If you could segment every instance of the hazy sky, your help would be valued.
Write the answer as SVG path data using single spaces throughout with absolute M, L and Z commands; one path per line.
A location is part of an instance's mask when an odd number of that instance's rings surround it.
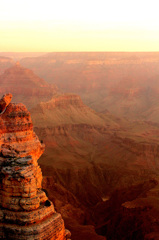
M 81 0 L 79 1 L 73 0 L 0 0 L 0 51 L 48 51 L 132 51 L 159 51 L 159 1 L 155 0 L 135 0 L 131 1 L 127 0 Z

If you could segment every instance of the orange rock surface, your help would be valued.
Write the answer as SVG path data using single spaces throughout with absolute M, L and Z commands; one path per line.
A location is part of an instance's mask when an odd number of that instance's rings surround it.
M 40 143 L 39 139 L 33 131 L 33 126 L 29 112 L 23 104 L 19 104 L 9 103 L 9 98 L 11 101 L 11 95 L 5 95 L 0 102 L 4 106 L 0 116 L 0 193 L 0 239 L 26 239 L 30 240 L 32 239 L 61 240 L 68 239 L 67 235 L 70 236 L 65 229 L 63 220 L 60 214 L 55 211 L 52 202 L 47 197 L 41 187 L 42 177 L 42 173 L 37 161 L 43 152 L 44 150 L 44 145 Z
M 12 97 L 12 94 L 8 94 L 4 95 L 0 101 L 0 112 L 1 114 L 4 110 L 5 112 L 6 107 L 8 106 L 11 101 Z

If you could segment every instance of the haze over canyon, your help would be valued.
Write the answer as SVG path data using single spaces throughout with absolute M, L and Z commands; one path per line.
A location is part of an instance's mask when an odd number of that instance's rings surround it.
M 46 196 L 36 208 L 44 207 L 48 220 L 47 209 L 44 203 L 50 201 L 49 209 L 53 217 L 57 210 L 60 224 L 59 239 L 70 238 L 70 233 L 65 231 L 65 227 L 70 231 L 72 240 L 126 240 L 159 239 L 159 124 L 159 53 L 152 52 L 146 53 L 142 52 L 130 53 L 110 52 L 26 53 L 6 53 L 0 53 L 0 91 L 1 97 L 6 93 L 10 93 L 14 96 L 12 101 L 20 105 L 9 104 L 6 111 L 1 117 L 3 121 L 3 133 L 14 132 L 11 139 L 1 139 L 1 158 L 13 156 L 23 157 L 21 145 L 16 145 L 17 137 L 20 144 L 25 140 L 27 149 L 33 154 L 35 136 L 32 131 L 32 121 L 36 135 L 40 138 L 36 142 L 41 150 L 45 143 L 45 151 L 41 157 L 39 152 L 34 159 L 27 158 L 24 165 L 31 164 L 32 169 L 38 168 L 36 161 L 40 157 L 39 162 L 44 177 L 42 184 L 35 187 L 35 198 L 45 189 Z M 11 168 L 11 175 L 15 163 L 7 161 L 7 166 Z M 27 129 L 17 129 L 23 122 L 28 125 Z M 6 166 L 1 165 L 3 174 L 7 176 Z M 1 206 L 8 209 L 8 205 L 3 200 Z M 21 103 L 25 104 L 28 110 L 22 107 Z M 47 239 L 52 239 L 46 231 Z M 41 222 L 45 220 L 41 214 Z M 3 223 L 4 228 L 9 223 Z M 11 211 L 18 211 L 13 207 Z M 28 152 L 25 157 L 31 156 Z

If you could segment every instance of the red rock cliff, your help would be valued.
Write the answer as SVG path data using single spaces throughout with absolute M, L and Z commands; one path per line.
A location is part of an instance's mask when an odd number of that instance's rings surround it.
M 42 176 L 41 170 L 37 162 L 38 159 L 44 151 L 44 145 L 40 143 L 39 139 L 33 131 L 33 127 L 30 114 L 23 104 L 17 104 L 7 102 L 11 100 L 11 94 L 9 94 L 4 96 L 0 102 L 0 105 L 3 105 L 0 115 L 0 193 L 0 239 L 12 239 L 16 240 L 20 239 L 31 240 L 31 239 L 62 240 L 67 239 L 63 220 L 60 214 L 55 211 L 52 202 L 47 197 L 45 193 L 41 188 Z

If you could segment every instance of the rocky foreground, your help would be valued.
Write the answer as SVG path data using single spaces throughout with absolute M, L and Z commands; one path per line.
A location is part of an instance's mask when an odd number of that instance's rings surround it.
M 29 112 L 23 104 L 18 104 L 10 103 L 12 96 L 11 94 L 6 94 L 0 101 L 0 181 L 0 239 L 12 239 L 16 240 L 20 239 L 31 240 L 31 239 L 60 240 L 69 239 L 70 234 L 65 229 L 63 220 L 60 214 L 56 212 L 52 203 L 47 197 L 41 186 L 42 178 L 41 170 L 37 162 L 44 150 L 44 145 L 40 143 L 39 139 L 33 131 L 33 126 Z

